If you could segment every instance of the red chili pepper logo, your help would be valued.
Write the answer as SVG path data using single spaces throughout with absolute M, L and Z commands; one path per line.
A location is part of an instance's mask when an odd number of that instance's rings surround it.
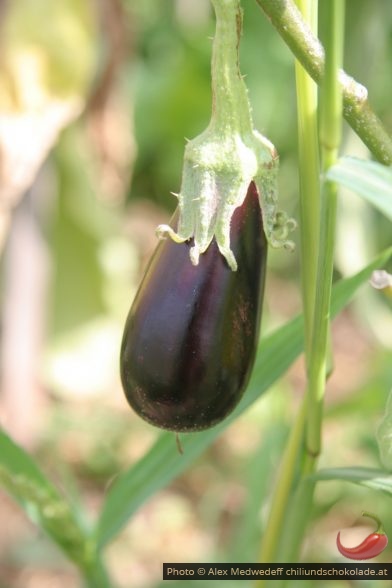
M 363 511 L 362 516 L 371 518 L 376 522 L 378 526 L 377 530 L 364 539 L 358 546 L 350 548 L 342 546 L 340 539 L 340 531 L 337 536 L 337 546 L 340 553 L 347 558 L 357 560 L 364 560 L 374 558 L 384 551 L 388 543 L 388 538 L 383 528 L 381 521 L 374 515 Z

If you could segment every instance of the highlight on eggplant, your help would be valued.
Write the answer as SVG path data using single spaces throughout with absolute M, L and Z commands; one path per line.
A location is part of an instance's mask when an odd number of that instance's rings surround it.
M 253 366 L 258 340 L 265 279 L 267 245 L 256 186 L 252 181 L 243 204 L 236 209 L 231 220 L 230 244 L 238 264 L 237 272 L 231 270 L 214 240 L 200 257 L 198 265 L 192 265 L 189 254 L 193 239 L 183 243 L 176 243 L 169 239 L 160 242 L 154 252 L 130 310 L 125 326 L 120 355 L 121 380 L 127 400 L 138 415 L 151 424 L 167 430 L 189 432 L 209 428 L 221 421 L 233 410 L 243 395 Z M 172 220 L 175 226 L 176 214 Z

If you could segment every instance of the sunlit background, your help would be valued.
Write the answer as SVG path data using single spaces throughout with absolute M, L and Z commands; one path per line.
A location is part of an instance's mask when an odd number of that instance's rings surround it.
M 46 474 L 93 519 L 113 478 L 139 458 L 152 444 L 158 432 L 135 416 L 125 402 L 118 375 L 119 347 L 124 321 L 146 263 L 156 243 L 155 226 L 168 220 L 176 202 L 170 192 L 179 190 L 185 138 L 192 138 L 207 126 L 210 110 L 209 62 L 214 25 L 209 0 L 90 0 L 14 0 L 0 4 L 0 201 L 1 295 L 0 422 L 8 433 L 34 456 Z M 257 561 L 260 536 L 247 533 L 254 500 L 259 503 L 260 522 L 265 518 L 281 452 L 303 391 L 303 365 L 299 360 L 284 379 L 231 426 L 190 469 L 145 504 L 107 550 L 107 565 L 119 588 L 159 586 L 163 561 L 243 561 L 244 556 Z M 380 466 L 375 434 L 392 382 L 392 312 L 382 294 L 365 286 L 334 324 L 335 370 L 328 387 L 322 466 Z M 298 217 L 297 133 L 294 63 L 291 53 L 254 2 L 244 1 L 245 17 L 240 63 L 249 88 L 256 127 L 273 141 L 281 157 L 280 192 L 282 207 Z M 0 493 L 0 588 L 71 588 L 81 585 L 76 571 L 5 493 Z M 369 89 L 371 102 L 388 129 L 392 129 L 392 3 L 388 0 L 348 0 L 345 69 Z M 357 524 L 354 530 L 345 532 L 346 544 L 359 542 L 367 532 L 358 522 L 361 512 L 375 506 L 392 538 L 392 517 L 389 502 L 374 491 L 335 481 L 318 486 L 313 522 L 303 552 L 303 561 L 340 561 L 335 544 L 337 531 Z M 341 192 L 336 261 L 337 277 L 355 273 L 392 240 L 389 222 L 353 194 Z M 268 333 L 300 310 L 299 256 L 280 251 L 270 253 L 262 331 Z M 345 125 L 344 152 L 366 158 L 370 156 L 360 140 Z M 356 585 L 335 581 L 336 588 Z M 391 561 L 390 549 L 383 561 Z

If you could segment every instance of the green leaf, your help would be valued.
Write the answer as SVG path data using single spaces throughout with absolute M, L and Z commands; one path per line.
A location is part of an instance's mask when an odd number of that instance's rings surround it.
M 54 486 L 49 482 L 38 468 L 32 458 L 20 447 L 13 442 L 4 431 L 0 430 L 0 483 L 23 508 L 31 520 L 44 530 L 54 542 L 58 544 L 72 561 L 82 568 L 86 568 L 91 565 L 92 543 L 88 538 L 71 507 L 60 495 Z
M 378 209 L 387 217 L 392 221 L 392 167 L 388 167 L 376 162 L 363 160 L 351 157 L 343 157 L 333 166 L 328 171 L 327 178 L 337 182 L 360 195 L 371 204 Z
M 174 433 L 163 432 L 149 451 L 135 464 L 116 479 L 108 492 L 97 527 L 97 540 L 100 547 L 106 545 L 126 523 L 135 511 L 151 496 L 166 485 L 188 467 L 227 427 L 271 386 L 277 379 L 281 377 L 301 352 L 303 348 L 303 328 L 302 317 L 297 317 L 273 333 L 261 340 L 250 383 L 241 401 L 233 413 L 224 421 L 217 426 L 203 432 L 184 434 L 181 439 L 184 452 L 181 456 L 177 451 Z M 341 281 L 333 288 L 331 311 L 333 316 L 339 313 L 347 304 L 359 286 L 369 278 L 373 270 L 382 266 L 392 254 L 391 247 L 361 271 L 352 277 Z
M 332 481 L 341 480 L 353 483 L 375 490 L 381 491 L 389 495 L 392 495 L 392 476 L 383 470 L 361 467 L 352 467 L 350 468 L 333 468 L 321 470 L 308 478 L 317 481 Z

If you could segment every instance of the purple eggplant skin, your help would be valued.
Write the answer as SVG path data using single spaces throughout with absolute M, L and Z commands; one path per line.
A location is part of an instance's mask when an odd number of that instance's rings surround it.
M 187 432 L 202 430 L 213 426 L 225 418 L 239 402 L 245 389 L 253 366 L 258 340 L 264 290 L 267 250 L 256 186 L 251 182 L 244 203 L 234 211 L 231 223 L 231 248 L 239 265 L 237 271 L 231 271 L 214 240 L 201 256 L 197 266 L 192 265 L 188 254 L 193 240 L 180 244 L 168 239 L 160 242 L 154 252 L 127 318 L 121 347 L 120 362 L 121 379 L 127 400 L 138 415 L 155 426 L 172 431 Z

